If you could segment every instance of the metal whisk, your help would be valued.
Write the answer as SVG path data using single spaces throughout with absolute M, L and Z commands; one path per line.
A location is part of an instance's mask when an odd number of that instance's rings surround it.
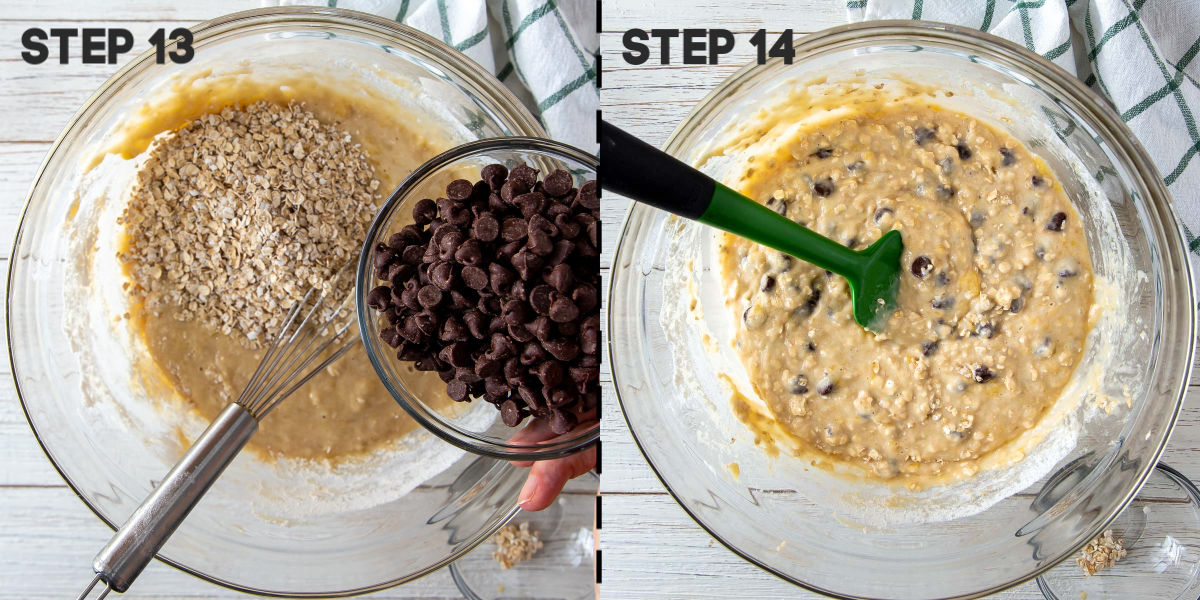
M 131 584 L 257 430 L 260 421 L 284 399 L 358 343 L 358 337 L 344 335 L 354 324 L 352 301 L 348 296 L 332 309 L 326 306 L 327 294 L 336 293 L 339 283 L 353 271 L 348 265 L 334 276 L 327 293 L 312 288 L 290 310 L 280 330 L 237 400 L 226 407 L 194 443 L 161 483 L 145 500 L 94 559 L 93 568 L 96 575 L 78 599 L 83 600 L 97 588 L 101 600 L 111 591 L 125 592 Z

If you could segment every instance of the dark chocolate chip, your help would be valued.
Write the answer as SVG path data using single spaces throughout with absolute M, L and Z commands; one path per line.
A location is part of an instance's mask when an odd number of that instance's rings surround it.
M 505 401 L 500 404 L 500 411 L 503 422 L 510 427 L 515 427 L 523 420 L 524 416 L 519 409 L 514 401 L 510 399 Z
M 1046 226 L 1047 231 L 1062 232 L 1067 216 L 1064 212 L 1058 212 L 1052 215 Z
M 886 207 L 882 207 L 877 209 L 874 213 L 873 218 L 877 224 L 881 222 L 885 216 L 890 214 L 894 214 L 894 210 L 890 208 Z
M 557 323 L 564 323 L 575 320 L 579 317 L 580 312 L 578 308 L 571 299 L 565 296 L 560 296 L 553 300 L 548 312 L 551 319 Z
M 929 257 L 921 255 L 916 258 L 911 265 L 910 270 L 915 277 L 919 278 L 923 278 L 933 270 L 933 265 L 931 260 Z
M 494 191 L 502 186 L 508 175 L 508 170 L 504 165 L 498 164 L 490 164 L 485 166 L 481 170 L 481 179 L 487 183 Z
M 491 242 L 498 238 L 500 230 L 500 224 L 494 215 L 488 211 L 480 214 L 474 221 L 472 225 L 472 234 L 474 238 L 484 242 Z
M 421 287 L 418 293 L 417 298 L 421 306 L 428 308 L 432 308 L 438 306 L 441 302 L 443 298 L 443 291 L 434 285 L 430 284 Z
M 813 192 L 816 196 L 823 197 L 827 197 L 834 193 L 835 187 L 832 179 L 827 177 L 816 181 L 813 184 Z
M 446 194 L 448 199 L 457 202 L 461 202 L 470 198 L 473 192 L 473 185 L 470 181 L 463 179 L 459 179 L 451 182 L 446 189 Z
M 441 261 L 432 265 L 428 272 L 428 276 L 432 284 L 444 291 L 448 291 L 454 286 L 455 280 L 454 266 L 450 263 L 445 261 Z
M 526 220 L 520 217 L 506 217 L 501 225 L 501 236 L 504 241 L 508 242 L 512 242 L 524 239 L 527 235 L 528 231 L 528 224 Z
M 489 281 L 488 274 L 482 268 L 472 265 L 463 267 L 460 277 L 467 286 L 475 290 L 482 290 L 488 285 Z
M 545 177 L 543 181 L 543 188 L 546 194 L 556 197 L 561 197 L 569 193 L 573 185 L 573 179 L 570 173 L 561 169 L 557 169 Z
M 541 346 L 555 358 L 560 361 L 569 362 L 573 360 L 579 355 L 580 349 L 578 343 L 565 339 L 558 340 L 549 340 L 542 342 Z
M 1024 301 L 1021 297 L 1017 297 L 1012 300 L 1009 307 L 1009 312 L 1014 314 L 1019 312 L 1022 310 Z
M 914 131 L 914 140 L 917 145 L 923 145 L 930 140 L 934 138 L 936 132 L 932 129 L 927 127 L 917 127 Z
M 799 395 L 805 394 L 809 392 L 808 383 L 808 378 L 804 375 L 800 374 L 793 377 L 789 383 L 791 393 Z
M 391 289 L 387 286 L 379 286 L 369 291 L 366 302 L 368 306 L 378 311 L 385 310 L 391 303 Z
M 589 180 L 580 186 L 578 193 L 576 197 L 576 202 L 580 205 L 589 210 L 594 211 L 599 209 L 599 192 L 596 180 Z
M 1001 167 L 1002 166 L 1006 167 L 1014 165 L 1017 161 L 1016 157 L 1012 150 L 1006 147 L 1002 147 L 998 150 L 1002 157 Z
M 973 379 L 978 383 L 986 383 L 994 378 L 995 374 L 987 365 L 979 365 L 972 371 Z
M 478 265 L 484 260 L 482 243 L 475 239 L 466 239 L 458 248 L 454 254 L 454 259 L 460 263 L 466 265 Z
M 925 357 L 929 357 L 936 353 L 940 345 L 939 341 L 935 340 L 933 341 L 929 341 L 922 343 L 922 355 Z
M 566 434 L 573 429 L 577 423 L 575 415 L 570 412 L 555 408 L 550 411 L 549 426 L 552 432 L 558 435 Z
M 960 140 L 955 144 L 955 148 L 957 152 L 958 156 L 960 160 L 967 160 L 971 158 L 973 154 L 969 147 L 967 146 L 965 142 Z
M 833 155 L 833 149 L 826 147 L 822 147 L 810 155 L 819 159 L 826 159 Z
M 769 292 L 773 290 L 776 286 L 776 280 L 774 276 L 768 275 L 764 275 L 761 282 L 760 290 L 764 292 Z
M 832 380 L 826 377 L 820 380 L 816 388 L 817 393 L 821 395 L 828 395 L 832 393 L 836 387 Z
M 955 303 L 955 299 L 951 296 L 935 297 L 931 302 L 932 307 L 939 310 L 945 310 L 953 307 Z
M 1045 183 L 1045 179 L 1042 177 L 1037 175 L 1031 176 L 1031 185 L 1035 187 L 1040 187 Z

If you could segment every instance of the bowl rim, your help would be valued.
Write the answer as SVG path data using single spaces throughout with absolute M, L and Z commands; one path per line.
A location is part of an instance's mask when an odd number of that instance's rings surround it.
M 1020 45 L 988 33 L 948 23 L 919 20 L 876 20 L 835 26 L 799 38 L 794 44 L 796 62 L 821 55 L 828 45 L 874 38 L 885 39 L 902 36 L 923 40 L 972 45 L 993 54 L 1004 52 L 1003 61 L 1019 63 L 1022 69 L 1044 77 L 1077 99 L 1088 116 L 1119 134 L 1108 142 L 1126 155 L 1150 195 L 1140 201 L 1154 212 L 1177 248 L 1186 248 L 1180 222 L 1172 207 L 1170 193 L 1140 142 L 1102 96 L 1087 87 L 1076 77 L 1050 61 Z M 1035 579 L 1078 551 L 1114 520 L 1130 503 L 1152 473 L 1163 453 L 1182 410 L 1194 359 L 1196 326 L 1194 275 L 1187 253 L 1182 252 L 1183 286 L 1187 295 L 1187 339 L 1191 340 L 1175 388 L 1175 406 L 1161 441 L 1155 451 L 1142 466 L 1136 482 L 1121 500 L 1113 505 L 1092 533 L 1065 552 L 1028 573 L 983 590 L 939 599 L 950 600 L 982 598 Z M 619 369 L 612 367 L 612 382 L 622 414 L 636 446 L 663 487 L 694 522 L 731 552 L 768 573 L 804 589 L 840 600 L 873 600 L 822 588 L 786 574 L 745 553 L 713 529 L 668 484 L 643 445 L 626 411 Z M 750 82 L 759 71 L 782 62 L 783 58 L 774 58 L 762 65 L 748 63 L 723 80 L 692 107 L 663 144 L 664 151 L 674 156 L 679 150 L 678 145 L 685 134 L 702 123 L 714 110 L 724 94 Z M 631 252 L 626 245 L 633 224 L 648 217 L 654 209 L 634 203 L 625 214 L 614 253 L 608 298 L 608 324 L 614 323 L 617 265 L 622 264 L 622 251 Z M 613 337 L 610 333 L 606 340 L 610 366 L 615 365 Z
M 193 35 L 193 43 L 228 34 L 262 28 L 304 24 L 350 28 L 362 33 L 417 45 L 437 58 L 439 67 L 451 70 L 474 88 L 472 92 L 485 91 L 494 105 L 489 108 L 498 112 L 516 128 L 535 134 L 545 134 L 544 128 L 512 93 L 494 76 L 464 54 L 432 36 L 404 24 L 368 13 L 331 7 L 286 6 L 258 8 L 226 14 L 187 27 Z M 352 589 L 326 592 L 285 592 L 263 589 L 222 579 L 162 555 L 161 551 L 154 555 L 157 560 L 204 581 L 233 590 L 267 597 L 290 598 L 341 598 L 385 590 L 425 576 L 446 566 L 472 550 L 520 512 L 520 506 L 513 506 L 482 533 L 459 549 L 422 569 L 401 577 Z M 108 100 L 131 74 L 155 67 L 155 51 L 151 48 L 138 55 L 107 79 L 72 116 L 46 152 L 25 195 L 10 256 L 15 257 L 27 232 L 27 218 L 34 193 L 42 182 L 47 168 L 69 136 L 97 105 Z M 10 260 L 6 279 L 5 306 L 5 332 L 12 380 L 22 411 L 39 446 L 55 470 L 75 495 L 100 521 L 115 531 L 120 524 L 112 521 L 93 505 L 67 475 L 38 430 L 21 387 L 20 373 L 13 343 L 13 310 L 12 297 L 16 260 Z
M 426 409 L 423 402 L 395 386 L 379 354 L 381 350 L 377 333 L 365 327 L 373 311 L 366 304 L 369 283 L 375 280 L 372 265 L 373 243 L 394 213 L 429 175 L 462 159 L 489 151 L 520 150 L 555 158 L 564 158 L 583 164 L 597 174 L 600 160 L 590 153 L 562 142 L 536 137 L 512 136 L 471 141 L 446 151 L 423 163 L 398 185 L 378 212 L 365 237 L 356 270 L 355 302 L 359 333 L 368 358 L 380 379 L 398 404 L 423 427 L 447 442 L 468 452 L 505 460 L 532 461 L 560 458 L 576 453 L 597 442 L 600 435 L 599 410 L 595 425 L 574 437 L 546 444 L 527 445 L 499 443 L 484 438 L 445 422 L 436 411 Z

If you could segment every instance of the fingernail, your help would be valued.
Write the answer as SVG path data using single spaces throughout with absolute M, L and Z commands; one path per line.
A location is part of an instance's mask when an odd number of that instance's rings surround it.
M 532 500 L 538 491 L 539 483 L 538 478 L 534 477 L 529 477 L 523 487 L 519 498 L 518 505 L 522 506 Z

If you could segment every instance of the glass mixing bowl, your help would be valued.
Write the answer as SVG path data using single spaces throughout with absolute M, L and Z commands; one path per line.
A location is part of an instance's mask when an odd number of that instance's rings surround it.
M 536 138 L 509 137 L 470 142 L 431 159 L 411 174 L 391 195 L 369 230 L 358 265 L 356 284 L 358 322 L 366 325 L 360 329 L 367 354 L 384 384 L 404 409 L 426 428 L 452 444 L 476 454 L 516 460 L 536 460 L 558 458 L 575 452 L 596 441 L 599 436 L 598 405 L 578 416 L 578 424 L 565 434 L 553 435 L 542 420 L 525 419 L 519 428 L 509 428 L 498 418 L 499 412 L 485 401 L 477 400 L 465 406 L 457 403 L 443 409 L 433 405 L 415 393 L 405 362 L 398 359 L 395 350 L 382 341 L 378 333 L 386 324 L 386 318 L 366 305 L 367 294 L 380 283 L 372 267 L 377 246 L 411 221 L 412 207 L 421 199 L 442 197 L 449 182 L 458 178 L 478 180 L 481 167 L 494 162 L 509 168 L 524 163 L 537 169 L 544 175 L 556 169 L 565 169 L 573 175 L 575 187 L 595 178 L 599 161 L 592 155 L 562 143 Z
M 419 116 L 422 131 L 439 133 L 446 141 L 431 154 L 476 138 L 545 134 L 536 121 L 489 73 L 438 40 L 394 22 L 359 13 L 327 9 L 292 8 L 255 10 L 227 16 L 193 27 L 195 57 L 188 65 L 155 65 L 153 52 L 139 56 L 106 83 L 81 109 L 49 152 L 31 190 L 12 254 L 7 297 L 8 337 L 14 376 L 26 415 L 47 456 L 79 497 L 108 525 L 122 524 L 175 462 L 186 443 L 178 429 L 159 415 L 124 409 L 112 399 L 140 393 L 131 378 L 135 349 L 103 333 L 111 325 L 63 294 L 66 287 L 90 283 L 72 280 L 79 249 L 65 227 L 91 209 L 72 194 L 95 156 L 110 147 L 113 133 L 128 116 L 153 110 L 155 101 L 185 74 L 203 78 L 233 71 L 249 78 L 261 70 L 344 83 L 355 93 L 377 94 Z M 484 540 L 513 515 L 525 472 L 505 462 L 464 453 L 421 431 L 430 448 L 448 450 L 447 469 L 407 493 L 363 503 L 354 500 L 390 484 L 368 464 L 362 467 L 368 475 L 354 480 L 302 481 L 271 469 L 243 452 L 163 548 L 158 558 L 202 578 L 242 591 L 285 596 L 330 596 L 360 593 L 403 583 L 448 564 Z M 189 98 L 202 108 L 211 99 L 194 90 Z M 67 335 L 65 322 L 72 320 L 85 335 Z M 82 567 L 91 557 L 77 557 Z
M 1063 395 L 1079 401 L 1045 437 L 1013 469 L 982 473 L 973 480 L 913 493 L 875 483 L 841 479 L 789 456 L 769 457 L 730 410 L 730 392 L 696 327 L 675 316 L 690 284 L 702 292 L 719 287 L 706 247 L 712 235 L 644 205 L 634 205 L 627 217 L 615 256 L 609 302 L 609 354 L 620 404 L 639 447 L 668 490 L 699 524 L 741 557 L 795 584 L 839 598 L 962 598 L 983 596 L 1032 578 L 1075 552 L 1120 514 L 1153 469 L 1181 408 L 1194 342 L 1193 292 L 1186 250 L 1164 185 L 1141 147 L 1107 104 L 1072 76 L 1019 46 L 979 32 L 941 24 L 899 21 L 846 25 L 802 38 L 792 65 L 779 60 L 742 68 L 701 101 L 670 138 L 664 150 L 721 180 L 733 162 L 715 148 L 753 134 L 753 115 L 795 87 L 909 81 L 954 93 L 934 101 L 1004 129 L 1049 162 L 1085 222 L 1095 270 L 1115 302 L 1091 332 L 1080 367 Z M 1046 474 L 1085 455 L 1088 459 L 1070 480 L 1047 482 Z M 703 321 L 710 324 L 724 307 L 704 304 Z M 1096 406 L 1105 397 L 1117 399 L 1109 414 Z M 888 520 L 895 508 L 914 512 Z

